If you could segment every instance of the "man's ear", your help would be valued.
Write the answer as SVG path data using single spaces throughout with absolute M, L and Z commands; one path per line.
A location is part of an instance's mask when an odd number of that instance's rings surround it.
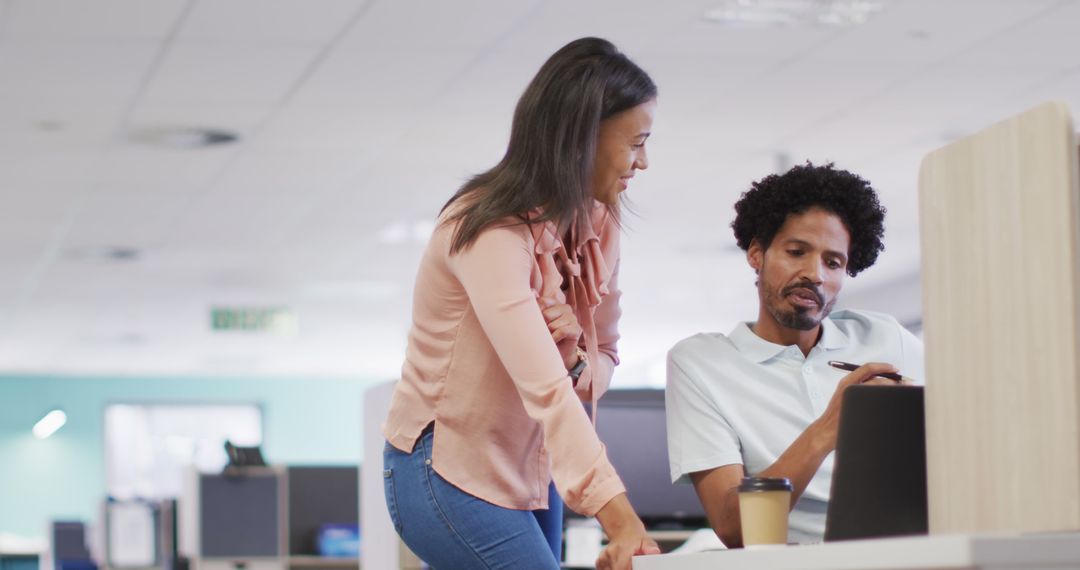
M 763 259 L 764 251 L 759 241 L 756 238 L 751 241 L 746 253 L 748 264 L 754 269 L 756 274 L 760 274 L 763 263 Z

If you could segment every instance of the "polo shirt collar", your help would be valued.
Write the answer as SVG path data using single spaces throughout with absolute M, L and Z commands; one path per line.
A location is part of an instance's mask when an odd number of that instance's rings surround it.
M 751 323 L 743 322 L 738 324 L 728 337 L 740 353 L 750 360 L 759 363 L 767 361 L 783 352 L 788 347 L 767 341 L 755 334 L 751 328 Z M 822 335 L 816 346 L 824 350 L 829 350 L 841 348 L 847 345 L 848 340 L 847 335 L 828 317 L 822 321 Z
M 833 321 L 830 317 L 826 317 L 822 322 L 823 333 L 816 346 L 826 350 L 830 350 L 842 348 L 848 345 L 848 337 Z
M 784 346 L 767 341 L 754 333 L 749 322 L 743 322 L 738 324 L 728 337 L 740 353 L 753 362 L 760 363 L 775 357 L 787 348 Z

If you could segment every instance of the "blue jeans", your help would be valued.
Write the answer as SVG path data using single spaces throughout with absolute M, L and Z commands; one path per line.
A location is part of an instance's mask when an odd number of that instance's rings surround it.
M 413 552 L 436 570 L 476 569 L 529 569 L 558 570 L 561 557 L 562 503 L 552 486 L 549 490 L 549 510 L 523 511 L 499 507 L 460 490 L 439 476 L 430 465 L 433 435 L 430 428 L 417 441 L 412 453 L 404 453 L 388 444 L 384 447 L 384 487 L 387 506 L 396 531 Z

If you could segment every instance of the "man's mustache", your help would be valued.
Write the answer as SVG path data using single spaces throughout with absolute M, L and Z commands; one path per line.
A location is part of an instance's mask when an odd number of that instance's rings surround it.
M 824 306 L 824 296 L 818 287 L 811 283 L 807 282 L 803 282 L 797 284 L 789 285 L 782 290 L 782 296 L 786 297 L 788 295 L 798 290 L 802 290 L 811 293 L 819 305 L 820 306 Z

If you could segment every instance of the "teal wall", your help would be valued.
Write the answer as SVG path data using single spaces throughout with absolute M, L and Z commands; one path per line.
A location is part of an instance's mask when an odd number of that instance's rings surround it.
M 105 491 L 104 439 L 103 424 L 105 406 L 112 403 L 256 403 L 262 405 L 264 426 L 263 452 L 268 462 L 279 464 L 355 464 L 360 462 L 362 393 L 378 380 L 322 379 L 107 378 L 98 377 L 0 376 L 0 531 L 31 537 L 43 537 L 50 519 L 93 520 Z M 68 414 L 67 424 L 47 440 L 37 440 L 31 433 L 32 426 L 48 411 L 58 406 Z

